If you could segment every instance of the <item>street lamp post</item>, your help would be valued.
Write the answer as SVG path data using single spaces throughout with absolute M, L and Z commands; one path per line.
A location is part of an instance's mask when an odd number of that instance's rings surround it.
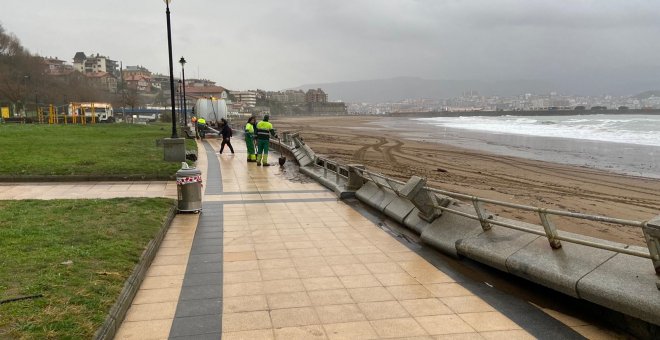
M 178 98 L 179 112 L 180 116 L 183 110 L 183 98 L 182 85 L 182 81 L 180 80 L 178 80 Z M 185 125 L 185 122 L 184 123 Z
M 171 96 L 172 120 L 172 133 L 171 138 L 178 138 L 176 127 L 176 117 L 175 108 L 176 104 L 175 99 L 175 90 L 173 72 L 172 44 L 171 35 L 170 12 L 169 8 L 169 4 L 173 0 L 163 0 L 166 4 L 167 31 L 168 43 L 169 61 L 170 83 Z
M 184 65 L 186 64 L 186 60 L 182 56 L 179 61 L 182 67 L 182 79 L 183 99 L 183 105 L 184 123 L 184 127 L 187 123 L 187 109 L 186 96 L 186 92 L 185 87 L 186 89 L 185 76 Z

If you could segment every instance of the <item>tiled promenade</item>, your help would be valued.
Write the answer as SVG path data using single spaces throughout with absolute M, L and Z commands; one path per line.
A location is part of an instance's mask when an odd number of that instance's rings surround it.
M 316 183 L 286 178 L 296 177 L 276 166 L 261 167 L 245 162 L 245 151 L 240 139 L 235 138 L 236 155 L 214 153 L 219 148 L 215 140 L 201 145 L 198 165 L 203 171 L 205 193 L 203 213 L 177 215 L 115 339 L 333 339 L 413 338 L 418 339 L 528 339 L 542 337 L 545 331 L 549 337 L 580 338 L 579 334 L 604 336 L 597 329 L 581 321 L 558 315 L 568 327 L 525 303 L 525 307 L 540 315 L 531 321 L 517 322 L 511 311 L 502 312 L 470 289 L 404 245 L 359 212 Z M 39 198 L 70 198 L 144 196 L 176 197 L 176 185 L 164 183 L 126 183 L 20 185 L 19 190 L 9 185 L 0 194 L 0 199 Z M 271 162 L 275 163 L 278 157 L 271 155 Z

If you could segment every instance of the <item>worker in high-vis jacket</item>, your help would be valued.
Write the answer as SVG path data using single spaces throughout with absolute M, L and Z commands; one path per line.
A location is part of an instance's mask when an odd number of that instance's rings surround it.
M 204 139 L 205 137 L 207 127 L 206 120 L 203 118 L 201 117 L 197 119 L 197 125 L 198 133 L 201 139 Z
M 256 118 L 253 116 L 251 116 L 246 123 L 244 132 L 246 145 L 247 149 L 247 162 L 256 162 L 255 143 L 254 145 L 255 132 Z
M 270 136 L 276 136 L 275 130 L 274 130 L 272 125 L 269 121 L 269 115 L 264 115 L 263 120 L 258 123 L 256 127 L 257 133 L 257 153 L 256 157 L 257 165 L 270 166 L 268 162 L 268 156 L 269 142 Z

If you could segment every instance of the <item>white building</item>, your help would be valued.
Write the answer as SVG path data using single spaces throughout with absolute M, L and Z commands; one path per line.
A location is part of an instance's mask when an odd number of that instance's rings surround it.
M 229 92 L 234 96 L 235 103 L 236 102 L 244 103 L 247 107 L 255 107 L 256 105 L 256 92 L 248 91 L 233 91 Z

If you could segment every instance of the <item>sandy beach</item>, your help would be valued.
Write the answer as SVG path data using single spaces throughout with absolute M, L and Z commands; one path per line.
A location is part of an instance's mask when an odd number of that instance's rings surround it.
M 434 127 L 423 128 L 406 118 L 352 117 L 279 117 L 272 122 L 279 131 L 299 131 L 308 145 L 316 152 L 342 162 L 364 164 L 370 169 L 404 181 L 413 175 L 426 177 L 430 185 L 441 189 L 515 203 L 632 220 L 649 220 L 660 213 L 660 179 L 631 175 L 635 173 L 634 167 L 625 164 L 644 160 L 643 152 L 627 152 L 619 145 L 611 145 L 606 148 L 590 145 L 568 152 L 558 142 L 536 141 L 552 152 L 543 152 L 546 161 L 542 161 L 535 147 L 508 153 L 502 147 L 510 136 L 494 136 L 462 131 L 439 131 Z M 641 229 L 581 220 L 555 217 L 553 220 L 559 229 L 627 244 L 645 245 Z M 487 210 L 502 216 L 538 223 L 538 216 L 534 213 L 487 205 Z M 608 165 L 607 152 L 620 155 L 619 160 Z M 642 166 L 656 168 L 653 159 L 651 164 Z M 600 155 L 594 148 L 603 149 Z M 651 170 L 647 176 L 655 175 Z

